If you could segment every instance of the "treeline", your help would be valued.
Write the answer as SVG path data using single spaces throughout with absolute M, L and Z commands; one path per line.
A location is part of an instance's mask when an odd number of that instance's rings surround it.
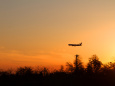
M 7 86 L 40 86 L 79 86 L 77 85 L 84 86 L 84 85 L 91 86 L 111 86 L 115 85 L 115 63 L 110 62 L 107 64 L 103 64 L 96 55 L 93 55 L 90 59 L 89 57 L 89 62 L 88 62 L 86 67 L 85 68 L 82 62 L 79 57 L 80 56 L 76 56 L 76 58 L 73 64 L 68 62 L 66 64 L 67 67 L 65 71 L 63 66 L 61 66 L 59 70 L 55 70 L 54 72 L 48 72 L 50 71 L 46 68 L 33 70 L 31 67 L 21 67 L 17 69 L 15 73 L 12 73 L 12 71 L 0 71 L 0 85 Z

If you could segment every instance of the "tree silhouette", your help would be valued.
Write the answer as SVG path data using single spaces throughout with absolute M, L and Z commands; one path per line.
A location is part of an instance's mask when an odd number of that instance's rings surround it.
M 62 72 L 64 72 L 64 66 L 62 64 L 61 67 L 59 71 Z
M 47 76 L 49 72 L 49 70 L 48 69 L 44 67 L 42 71 L 41 71 L 43 75 L 43 76 Z
M 84 69 L 84 68 L 80 59 L 79 55 L 76 55 L 76 58 L 74 62 L 75 69 L 75 73 L 82 73 Z
M 32 74 L 33 73 L 32 68 L 28 67 L 23 67 L 25 68 L 21 67 L 17 69 L 16 74 L 19 75 L 27 75 L 27 76 Z
M 72 63 L 67 62 L 66 64 L 67 68 L 66 67 L 66 72 L 70 73 L 74 72 L 75 69 Z
M 76 58 L 73 64 L 68 62 L 66 63 L 67 69 L 66 67 L 66 71 L 64 71 L 64 66 L 63 68 L 62 64 L 60 69 L 53 72 L 49 72 L 48 68 L 43 68 L 39 67 L 35 70 L 34 70 L 30 67 L 21 67 L 17 69 L 16 73 L 14 73 L 13 75 L 12 70 L 2 71 L 1 69 L 0 74 L 0 85 L 7 86 L 27 86 L 25 85 L 32 86 L 78 86 L 78 85 L 82 86 L 86 85 L 91 86 L 113 86 L 115 85 L 114 81 L 115 77 L 115 63 L 113 62 L 111 62 L 107 64 L 102 64 L 102 63 L 96 55 L 94 55 L 90 58 L 86 68 L 84 68 L 84 67 L 79 56 L 77 55 L 76 54 Z M 84 71 L 85 70 L 87 71 Z
M 91 74 L 94 73 L 98 73 L 99 69 L 100 70 L 102 63 L 103 62 L 99 61 L 99 58 L 95 55 L 93 55 L 92 58 L 89 58 L 89 62 L 87 66 L 87 72 Z

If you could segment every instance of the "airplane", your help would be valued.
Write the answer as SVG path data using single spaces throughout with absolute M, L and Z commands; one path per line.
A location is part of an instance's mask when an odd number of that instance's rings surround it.
M 78 44 L 67 44 L 70 46 L 82 46 L 82 42 Z

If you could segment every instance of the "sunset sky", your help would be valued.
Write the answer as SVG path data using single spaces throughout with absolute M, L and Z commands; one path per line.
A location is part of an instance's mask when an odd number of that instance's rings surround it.
M 60 65 L 65 65 L 67 61 L 73 63 L 76 54 L 80 55 L 80 57 L 84 63 L 87 63 L 89 58 L 93 55 L 96 54 L 103 63 L 106 63 L 115 60 L 115 0 L 0 0 L 0 69 L 12 68 L 22 66 L 40 66 L 53 67 Z M 67 45 L 70 43 L 79 43 L 81 42 L 84 44 L 80 47 L 73 47 Z

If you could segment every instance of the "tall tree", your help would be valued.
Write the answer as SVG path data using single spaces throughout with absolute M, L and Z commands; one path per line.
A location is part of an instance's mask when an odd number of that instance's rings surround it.
M 102 63 L 100 60 L 99 62 L 99 58 L 95 55 L 93 55 L 92 58 L 89 58 L 89 62 L 87 66 L 87 72 L 90 73 L 96 73 L 100 70 Z

